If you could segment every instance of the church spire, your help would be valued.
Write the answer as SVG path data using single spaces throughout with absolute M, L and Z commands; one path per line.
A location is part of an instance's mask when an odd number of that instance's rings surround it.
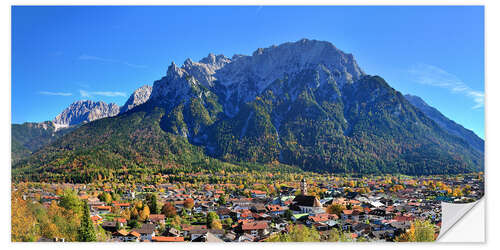
M 305 196 L 306 194 L 307 196 L 307 184 L 305 178 L 303 178 L 301 182 L 301 194 Z

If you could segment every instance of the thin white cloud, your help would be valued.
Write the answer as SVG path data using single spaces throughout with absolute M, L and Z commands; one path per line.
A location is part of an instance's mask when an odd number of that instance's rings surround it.
M 124 61 L 117 60 L 113 59 L 104 58 L 96 56 L 89 55 L 83 54 L 78 57 L 79 60 L 85 60 L 96 61 L 112 63 L 120 64 L 134 68 L 145 68 L 148 66 L 144 65 L 134 64 Z
M 43 95 L 60 96 L 71 96 L 72 94 L 73 93 L 63 92 L 55 92 L 45 91 L 41 91 L 38 93 Z
M 126 95 L 124 92 L 110 91 L 93 91 L 79 90 L 81 96 L 85 98 L 89 98 L 95 96 L 115 97 L 121 96 L 122 97 L 126 97 Z
M 412 75 L 417 83 L 438 87 L 448 89 L 453 93 L 457 93 L 462 94 L 472 99 L 475 104 L 472 108 L 476 109 L 484 107 L 484 92 L 471 89 L 471 88 L 455 75 L 448 72 L 436 66 L 425 64 L 418 64 L 413 66 L 409 71 Z

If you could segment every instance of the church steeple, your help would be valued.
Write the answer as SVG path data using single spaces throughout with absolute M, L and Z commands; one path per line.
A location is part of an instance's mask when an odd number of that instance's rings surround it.
M 305 196 L 306 194 L 307 196 L 307 184 L 305 178 L 303 178 L 301 182 L 301 194 Z

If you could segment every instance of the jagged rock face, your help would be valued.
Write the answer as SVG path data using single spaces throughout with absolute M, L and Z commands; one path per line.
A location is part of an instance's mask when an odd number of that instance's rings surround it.
M 89 100 L 81 100 L 73 103 L 55 118 L 53 121 L 58 127 L 70 126 L 93 121 L 98 119 L 115 116 L 119 113 L 119 106 L 113 103 L 107 104 L 101 101 L 96 102 Z
M 201 88 L 216 93 L 223 98 L 224 112 L 230 117 L 234 116 L 239 110 L 241 104 L 252 100 L 278 79 L 293 77 L 305 70 L 317 70 L 324 81 L 333 81 L 340 87 L 358 80 L 365 74 L 359 67 L 351 54 L 344 53 L 328 42 L 303 39 L 297 42 L 284 44 L 263 49 L 261 48 L 255 51 L 252 56 L 236 55 L 231 59 L 224 56 L 211 54 L 197 62 L 193 62 L 188 58 L 180 68 L 172 63 L 167 72 L 167 76 L 154 83 L 152 98 L 160 103 L 177 102 L 186 96 L 201 95 L 202 91 L 197 91 Z
M 420 97 L 407 94 L 405 97 L 409 102 L 423 112 L 427 116 L 430 118 L 446 131 L 451 134 L 459 137 L 465 140 L 475 149 L 479 151 L 484 153 L 484 141 L 480 138 L 472 131 L 467 129 L 451 120 L 445 116 L 436 109 L 428 104 L 423 100 Z
M 133 92 L 133 93 L 129 98 L 125 104 L 120 108 L 120 113 L 123 113 L 128 111 L 135 107 L 144 103 L 149 100 L 152 91 L 152 87 L 148 85 L 144 85 Z

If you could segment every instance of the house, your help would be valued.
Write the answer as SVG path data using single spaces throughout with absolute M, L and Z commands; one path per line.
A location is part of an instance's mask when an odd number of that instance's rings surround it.
M 155 224 L 164 224 L 165 222 L 165 215 L 163 214 L 150 214 L 148 218 L 149 221 Z
M 267 212 L 267 210 L 264 204 L 260 203 L 257 203 L 253 205 L 250 210 L 256 213 L 263 213 Z
M 324 213 L 325 211 L 320 202 L 315 196 L 299 195 L 294 198 L 294 199 L 291 206 L 290 205 L 290 209 L 296 213 Z
M 103 219 L 101 216 L 97 215 L 93 215 L 92 217 L 91 215 L 91 222 L 92 220 L 93 224 L 98 225 L 102 224 L 104 220 Z
M 155 231 L 154 231 L 156 227 L 154 224 L 143 224 L 141 228 L 137 229 L 133 229 L 131 230 L 140 234 L 140 239 L 141 241 L 145 241 L 146 240 L 150 241 L 153 239 L 151 238 L 155 236 Z
M 266 221 L 244 221 L 241 226 L 242 230 L 244 233 L 249 234 L 255 237 L 257 236 L 261 237 L 268 234 L 269 233 L 268 228 L 268 222 Z
M 119 230 L 113 233 L 112 234 L 112 239 L 113 239 L 125 242 L 137 242 L 140 240 L 140 236 L 142 236 L 138 233 L 133 231 L 127 232 L 126 230 L 122 229 L 123 230 Z
M 386 211 L 382 209 L 374 209 L 369 212 L 369 217 L 376 220 L 381 220 L 385 219 L 386 213 Z
M 364 220 L 365 218 L 365 213 L 358 210 L 347 210 L 347 209 L 342 211 L 341 218 L 343 220 L 352 220 L 358 222 L 356 221 Z
M 352 231 L 359 235 L 367 235 L 371 233 L 371 226 L 368 224 L 362 223 L 358 223 L 354 225 L 353 224 L 352 229 L 351 227 Z
M 288 225 L 288 222 L 286 220 L 280 219 L 276 221 L 275 220 L 274 227 L 274 228 L 280 231 L 285 230 Z
M 190 234 L 191 230 L 200 229 L 207 229 L 207 226 L 205 225 L 192 225 L 182 224 L 181 227 L 184 237 L 186 237 L 190 236 Z
M 193 229 L 189 231 L 189 236 L 190 234 L 191 241 L 193 241 L 203 236 L 204 237 L 206 238 L 206 234 L 209 232 L 214 235 L 220 238 L 222 238 L 224 234 L 224 230 L 220 229 Z M 200 238 L 199 240 L 201 240 Z
M 231 214 L 231 210 L 227 208 L 218 208 L 216 212 L 220 219 L 222 220 L 232 217 L 230 216 Z
M 112 205 L 121 209 L 129 208 L 130 207 L 130 203 L 120 203 L 116 201 L 111 202 L 114 204 Z
M 112 232 L 116 231 L 117 227 L 117 225 L 116 221 L 106 221 L 102 223 L 101 226 L 104 230 Z
M 111 213 L 112 207 L 110 206 L 95 206 L 93 207 L 94 211 L 95 211 L 99 214 L 106 214 Z
M 117 227 L 120 228 L 126 227 L 127 225 L 127 220 L 124 218 L 115 218 L 116 224 L 117 222 Z
M 326 223 L 329 219 L 329 218 L 328 214 L 316 214 L 312 216 L 308 216 L 308 222 L 309 224 L 314 223 Z
M 206 233 L 198 237 L 191 241 L 194 242 L 224 242 L 223 240 L 216 235 L 212 233 L 209 231 L 206 232 Z
M 279 216 L 284 215 L 286 209 L 283 207 L 279 205 L 269 205 L 268 204 L 267 209 L 270 215 L 275 216 Z
M 133 231 L 132 231 L 127 235 L 126 240 L 126 241 L 131 242 L 138 242 L 141 238 L 141 237 L 140 233 Z
M 249 193 L 251 193 L 251 197 L 256 198 L 266 198 L 266 192 L 259 190 L 253 190 Z
M 240 220 L 240 219 L 243 220 L 251 220 L 255 219 L 252 212 L 248 210 L 241 210 L 241 211 L 237 213 L 237 219 Z
M 252 235 L 246 233 L 242 235 L 238 238 L 238 242 L 254 242 L 256 239 L 256 237 Z
M 129 234 L 126 230 L 123 229 L 121 230 L 116 231 L 111 234 L 111 239 L 116 239 L 120 241 L 126 241 L 125 237 Z

